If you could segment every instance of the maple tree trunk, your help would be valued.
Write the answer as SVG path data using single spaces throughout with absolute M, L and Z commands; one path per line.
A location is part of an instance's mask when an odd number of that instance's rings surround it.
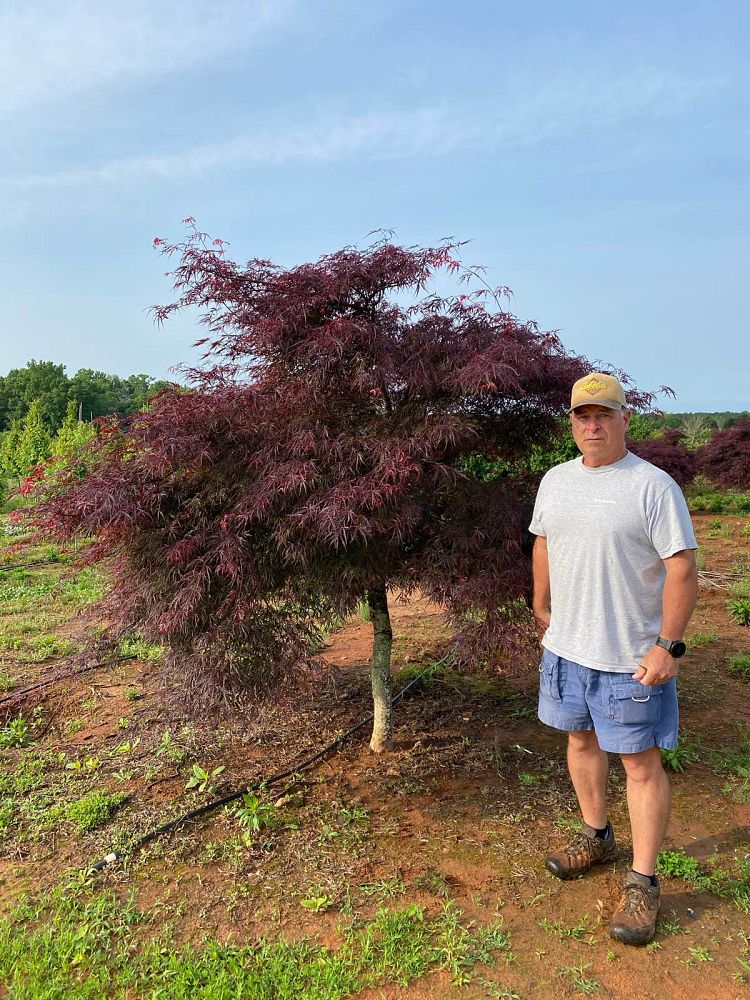
M 374 633 L 371 666 L 371 676 L 374 710 L 373 730 L 370 745 L 374 752 L 379 753 L 391 748 L 392 742 L 392 692 L 390 668 L 392 641 L 392 632 L 385 585 L 381 584 L 367 591 L 367 602 Z

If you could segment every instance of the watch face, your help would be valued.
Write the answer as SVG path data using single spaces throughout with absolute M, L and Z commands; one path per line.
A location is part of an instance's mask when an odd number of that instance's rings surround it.
M 674 658 L 680 658 L 685 655 L 686 650 L 686 646 L 685 642 L 677 640 L 672 643 L 669 651 Z

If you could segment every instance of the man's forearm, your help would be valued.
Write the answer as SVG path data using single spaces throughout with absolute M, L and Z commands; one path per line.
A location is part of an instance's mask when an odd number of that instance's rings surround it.
M 671 640 L 682 639 L 697 602 L 698 590 L 698 577 L 692 551 L 689 558 L 679 558 L 675 555 L 675 565 L 668 569 L 663 592 L 663 607 L 660 633 L 663 638 Z
M 533 592 L 532 609 L 538 617 L 540 613 L 549 613 L 551 605 L 551 598 L 548 557 L 546 540 L 540 536 L 535 541 L 532 560 L 533 580 Z

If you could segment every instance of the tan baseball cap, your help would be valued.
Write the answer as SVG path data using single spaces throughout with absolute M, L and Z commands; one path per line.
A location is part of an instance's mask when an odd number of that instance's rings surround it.
M 622 385 L 614 376 L 602 373 L 593 372 L 576 381 L 572 388 L 571 403 L 568 413 L 580 406 L 587 405 L 598 405 L 614 409 L 622 409 L 627 408 L 627 403 Z

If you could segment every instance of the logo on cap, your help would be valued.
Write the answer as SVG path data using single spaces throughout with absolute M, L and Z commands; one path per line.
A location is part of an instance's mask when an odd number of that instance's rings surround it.
M 580 386 L 582 390 L 593 396 L 607 388 L 607 383 L 592 377 L 589 381 Z

